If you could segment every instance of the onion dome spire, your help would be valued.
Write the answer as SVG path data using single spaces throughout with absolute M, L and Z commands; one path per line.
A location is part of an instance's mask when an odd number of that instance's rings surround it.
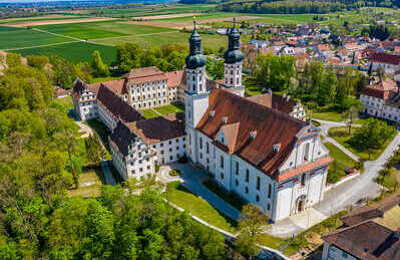
M 206 62 L 206 58 L 203 54 L 203 52 L 201 44 L 201 38 L 198 32 L 197 31 L 196 24 L 196 20 L 193 21 L 194 25 L 194 28 L 192 33 L 189 39 L 190 53 L 186 58 L 186 67 L 189 69 L 196 69 L 204 66 Z
M 242 52 L 240 50 L 240 33 L 238 29 L 236 27 L 236 18 L 233 18 L 233 27 L 229 32 L 228 36 L 229 42 L 228 49 L 225 53 L 224 55 L 225 63 L 229 63 L 231 64 L 235 63 L 240 62 L 242 61 L 244 56 Z

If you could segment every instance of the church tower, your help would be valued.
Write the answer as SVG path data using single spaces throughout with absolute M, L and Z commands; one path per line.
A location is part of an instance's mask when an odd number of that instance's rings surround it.
M 244 95 L 244 88 L 242 85 L 242 71 L 243 59 L 244 55 L 240 50 L 240 34 L 236 26 L 236 18 L 234 18 L 233 23 L 233 28 L 229 32 L 228 36 L 229 40 L 229 44 L 228 49 L 224 54 L 225 66 L 225 72 L 224 70 L 225 78 L 224 85 L 230 89 L 233 92 L 243 97 Z
M 209 93 L 206 88 L 206 58 L 203 54 L 201 43 L 201 38 L 196 29 L 196 21 L 194 21 L 194 29 L 189 39 L 190 53 L 186 58 L 186 66 L 185 70 L 186 74 L 186 81 L 187 83 L 185 93 L 185 129 L 188 137 L 187 146 L 187 155 L 194 163 L 198 162 L 197 155 L 197 145 L 198 141 L 197 134 L 195 130 L 196 126 L 204 114 L 208 107 L 209 103 L 208 97 Z

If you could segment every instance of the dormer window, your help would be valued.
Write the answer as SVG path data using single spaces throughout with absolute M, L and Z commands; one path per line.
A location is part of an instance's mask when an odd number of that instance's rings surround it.
M 256 138 L 257 132 L 258 131 L 253 131 L 251 132 L 250 133 L 250 137 L 252 140 Z
M 213 117 L 215 116 L 215 110 L 211 110 L 213 111 L 210 111 L 210 116 Z
M 281 145 L 280 143 L 275 143 L 277 144 L 273 144 L 273 148 L 276 153 L 279 152 Z
M 227 123 L 228 119 L 228 117 L 223 117 L 222 119 L 222 123 L 225 124 Z

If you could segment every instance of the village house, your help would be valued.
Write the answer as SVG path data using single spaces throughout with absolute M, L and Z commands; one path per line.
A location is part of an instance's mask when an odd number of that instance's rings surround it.
M 378 67 L 382 67 L 385 71 L 385 73 L 389 75 L 394 75 L 398 70 L 399 72 L 400 64 L 400 56 L 398 55 L 389 54 L 385 53 L 379 53 L 373 52 L 369 57 L 368 67 L 372 62 L 372 67 L 374 71 L 377 71 Z
M 383 80 L 365 87 L 360 96 L 360 99 L 364 107 L 364 112 L 369 115 L 379 118 L 387 120 L 396 122 L 400 122 L 400 97 L 398 92 L 398 88 L 397 83 L 388 78 Z

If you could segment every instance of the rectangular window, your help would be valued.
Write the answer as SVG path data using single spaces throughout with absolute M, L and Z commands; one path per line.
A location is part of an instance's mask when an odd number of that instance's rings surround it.
M 259 190 L 260 190 L 260 178 L 261 177 L 257 176 L 256 181 L 256 189 Z
M 246 173 L 245 180 L 247 182 L 249 182 L 249 169 L 246 169 Z
M 208 155 L 209 151 L 209 143 L 207 141 L 206 146 L 206 152 Z
M 222 168 L 224 168 L 224 157 L 222 156 L 220 156 L 220 168 L 224 169 Z
M 239 173 L 239 162 L 236 162 L 236 165 L 235 172 L 237 176 Z
M 199 143 L 200 149 L 203 149 L 203 141 L 201 137 L 199 139 Z
M 308 161 L 309 159 L 309 153 L 310 147 L 310 143 L 306 143 L 305 145 L 304 152 L 304 161 Z

